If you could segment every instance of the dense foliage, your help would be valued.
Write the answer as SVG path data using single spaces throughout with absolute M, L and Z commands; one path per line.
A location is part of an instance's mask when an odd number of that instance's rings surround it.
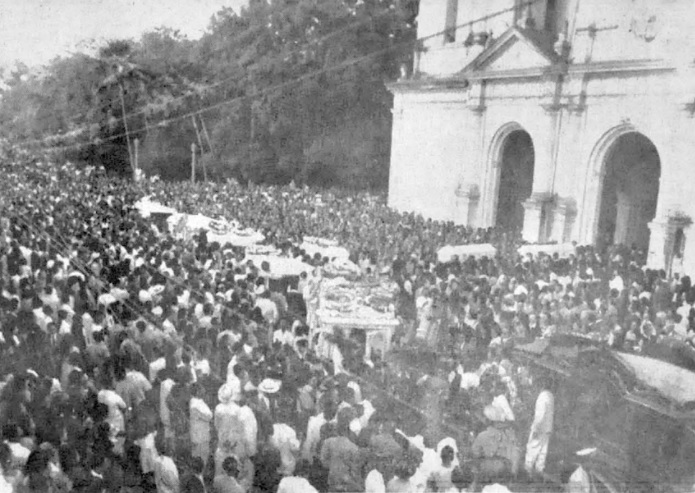
M 55 60 L 40 73 L 19 69 L 6 81 L 7 87 L 1 94 L 0 133 L 13 141 L 36 141 L 37 145 L 55 145 L 66 158 L 91 164 L 103 164 L 112 171 L 127 173 L 135 153 L 135 139 L 139 139 L 138 163 L 149 174 L 158 174 L 167 179 L 184 179 L 190 177 L 191 143 L 203 149 L 198 161 L 211 179 L 235 178 L 242 182 L 298 183 L 366 189 L 383 187 L 387 184 L 391 118 L 391 97 L 384 84 L 398 76 L 401 67 L 411 56 L 417 0 L 253 0 L 239 13 L 224 8 L 214 16 L 204 37 L 193 42 L 166 28 L 145 34 L 136 42 L 115 40 L 102 47 L 95 56 L 77 54 Z M 47 141 L 45 135 L 62 135 Z

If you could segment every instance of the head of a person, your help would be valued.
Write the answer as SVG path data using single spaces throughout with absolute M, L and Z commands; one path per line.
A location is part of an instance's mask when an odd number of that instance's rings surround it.
M 458 466 L 454 468 L 451 474 L 451 481 L 456 488 L 460 491 L 466 491 L 474 481 L 474 474 L 471 468 L 465 465 L 463 466 Z
M 239 473 L 239 468 L 237 459 L 234 457 L 228 457 L 224 459 L 222 464 L 222 468 L 229 477 L 237 478 Z
M 452 463 L 455 457 L 454 449 L 450 445 L 446 445 L 441 451 L 440 455 L 442 463 L 445 467 L 449 467 Z

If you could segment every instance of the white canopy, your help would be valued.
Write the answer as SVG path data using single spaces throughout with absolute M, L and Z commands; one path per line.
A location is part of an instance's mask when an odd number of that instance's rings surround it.
M 565 258 L 576 253 L 576 249 L 574 245 L 570 243 L 558 244 L 534 245 L 526 245 L 522 246 L 517 250 L 520 255 L 525 256 L 529 254 L 533 255 L 535 257 L 541 253 L 552 256 L 556 253 L 562 258 Z
M 490 244 L 471 244 L 467 245 L 462 245 L 454 246 L 448 245 L 441 248 L 438 252 L 438 261 L 444 263 L 451 261 L 454 256 L 458 256 L 460 260 L 464 260 L 469 257 L 472 256 L 477 258 L 485 256 L 491 258 L 495 256 L 497 252 L 496 248 Z
M 670 363 L 643 356 L 615 352 L 616 356 L 634 373 L 636 377 L 649 386 L 657 390 L 664 395 L 682 405 L 695 400 L 695 373 Z
M 248 255 L 245 260 L 251 260 L 256 266 L 260 267 L 263 262 L 269 262 L 271 278 L 279 278 L 289 276 L 298 276 L 305 271 L 308 275 L 312 272 L 313 268 L 312 266 L 301 261 L 301 259 L 276 256 L 272 255 Z
M 171 230 L 172 230 L 176 236 L 183 237 L 191 233 L 196 233 L 202 230 L 207 230 L 208 242 L 217 242 L 222 246 L 228 243 L 236 246 L 245 247 L 262 242 L 265 238 L 262 233 L 249 229 L 243 230 L 239 229 L 233 224 L 218 220 L 199 214 L 195 215 L 183 214 L 174 214 L 167 219 Z M 228 226 L 228 231 L 224 232 L 216 232 L 213 223 Z
M 149 217 L 152 213 L 171 214 L 176 214 L 176 210 L 170 207 L 165 206 L 157 202 L 152 201 L 150 197 L 144 197 L 134 204 L 134 206 L 140 213 L 144 217 Z
M 336 242 L 332 240 L 310 237 L 306 237 L 300 247 L 302 249 L 307 252 L 307 254 L 313 257 L 316 253 L 320 253 L 322 257 L 326 257 L 330 259 L 349 259 L 349 251 L 345 248 L 338 246 Z

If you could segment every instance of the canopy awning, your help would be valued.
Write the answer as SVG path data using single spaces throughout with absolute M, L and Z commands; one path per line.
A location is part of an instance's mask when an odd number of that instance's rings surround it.
M 492 244 L 470 244 L 466 245 L 455 245 L 457 246 L 448 245 L 441 248 L 438 252 L 438 261 L 444 263 L 451 261 L 454 256 L 458 256 L 460 260 L 464 260 L 471 256 L 476 258 L 485 257 L 492 258 L 496 256 L 497 250 Z
M 627 369 L 633 373 L 638 380 L 679 405 L 695 402 L 695 373 L 667 362 L 638 355 L 614 352 L 616 358 L 624 364 Z

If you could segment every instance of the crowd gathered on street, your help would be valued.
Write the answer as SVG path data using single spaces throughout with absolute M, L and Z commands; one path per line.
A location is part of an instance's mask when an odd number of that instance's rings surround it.
M 569 470 L 557 486 L 545 476 L 548 447 L 553 431 L 554 382 L 512 361 L 508 353 L 514 344 L 562 334 L 577 334 L 618 350 L 642 353 L 667 338 L 693 342 L 695 290 L 688 279 L 645 268 L 645 253 L 625 246 L 602 250 L 580 245 L 570 257 L 517 255 L 517 237 L 490 229 L 477 230 L 392 211 L 382 196 L 349 191 L 216 183 L 169 183 L 154 179 L 135 181 L 107 175 L 103 170 L 58 164 L 9 147 L 0 157 L 3 179 L 0 184 L 0 427 L 0 492 L 220 492 L 522 492 L 534 487 L 554 491 L 589 491 L 581 470 Z M 399 287 L 394 310 L 400 322 L 392 341 L 393 354 L 428 354 L 427 362 L 406 358 L 395 365 L 386 355 L 365 355 L 345 341 L 343 369 L 313 351 L 311 315 L 329 258 L 309 255 L 299 247 L 306 236 L 328 238 L 347 248 L 363 275 L 385 276 Z M 225 218 L 260 232 L 285 255 L 302 258 L 313 270 L 285 283 L 272 278 L 267 266 L 251 264 L 237 247 L 209 242 L 204 232 L 182 241 L 132 206 L 146 196 L 182 212 Z M 442 246 L 492 242 L 498 249 L 495 258 L 456 258 L 441 264 L 436 253 Z

